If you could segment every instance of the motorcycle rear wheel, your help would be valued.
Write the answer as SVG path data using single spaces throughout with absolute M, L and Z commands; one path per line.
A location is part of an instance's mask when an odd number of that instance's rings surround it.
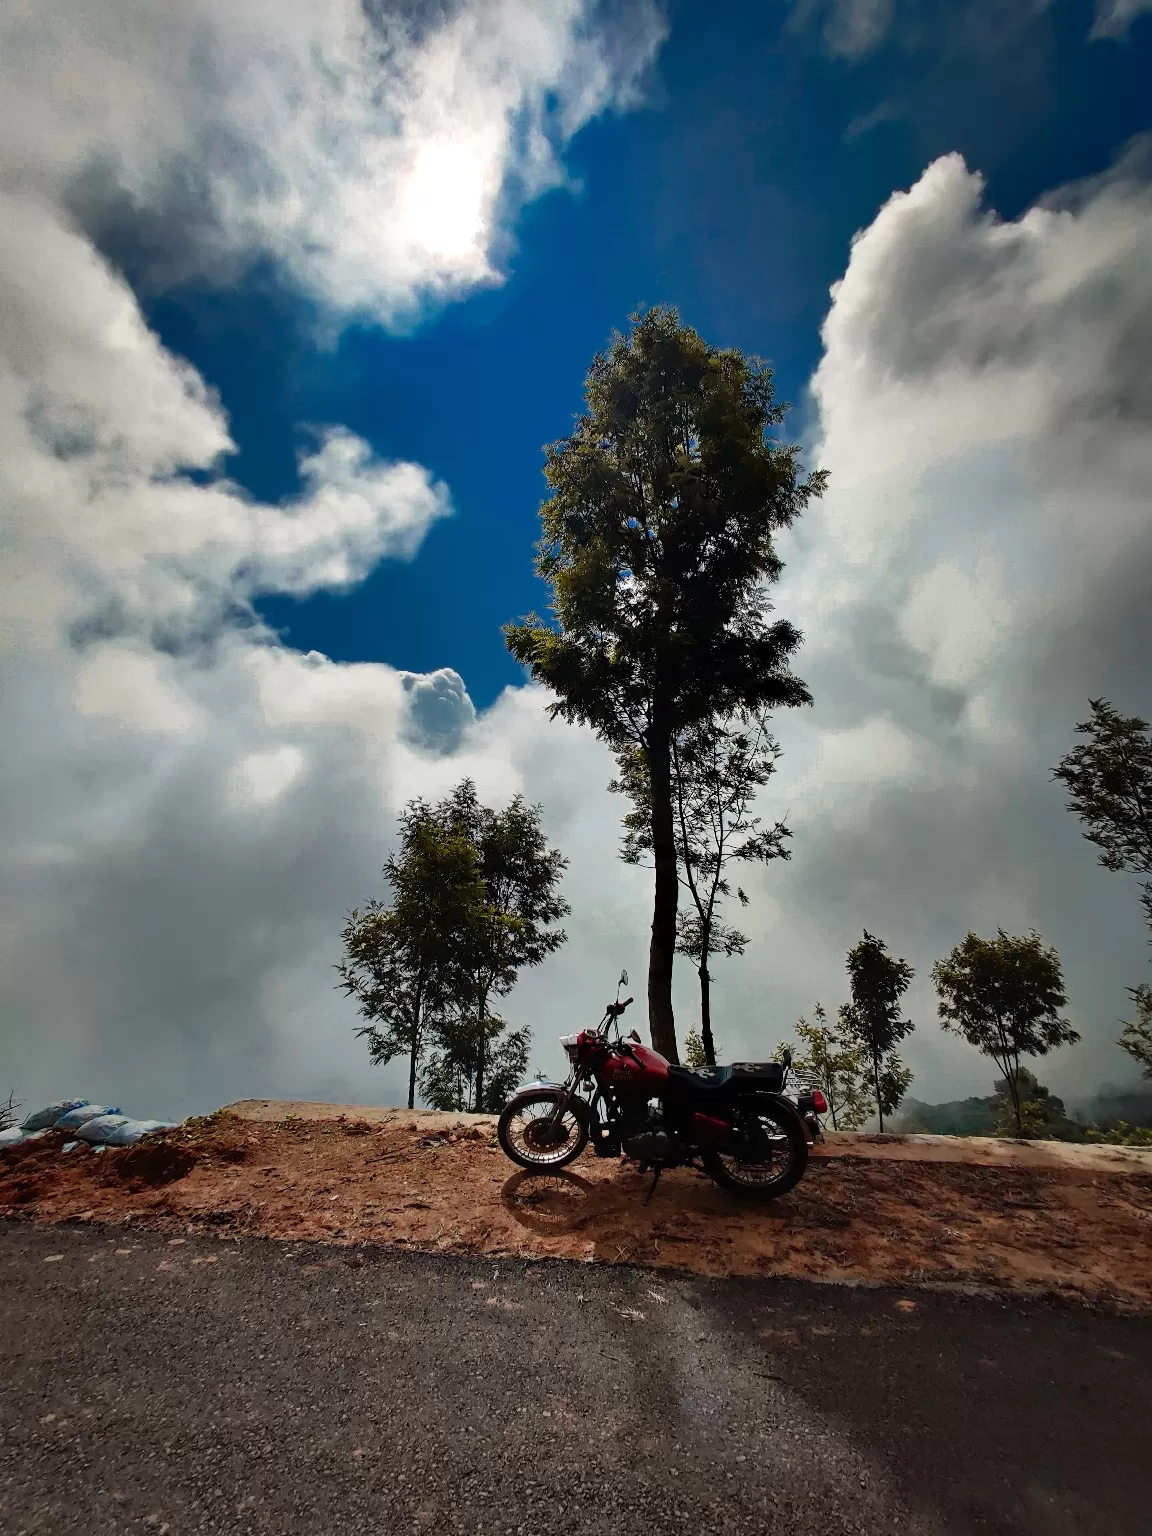
M 589 1143 L 587 1123 L 570 1108 L 563 1112 L 558 1122 L 546 1128 L 538 1122 L 548 1122 L 550 1112 L 564 1097 L 558 1090 L 541 1089 L 515 1097 L 501 1113 L 498 1124 L 498 1140 L 503 1151 L 513 1162 L 526 1169 L 551 1170 L 565 1166 L 576 1159 Z
M 737 1155 L 711 1148 L 701 1150 L 701 1160 L 707 1173 L 721 1188 L 745 1198 L 765 1201 L 777 1198 L 793 1189 L 805 1172 L 808 1159 L 808 1143 L 801 1120 L 771 1099 L 754 1098 L 741 1106 L 743 1113 L 753 1113 L 773 1143 L 773 1158 L 768 1164 L 743 1162 Z

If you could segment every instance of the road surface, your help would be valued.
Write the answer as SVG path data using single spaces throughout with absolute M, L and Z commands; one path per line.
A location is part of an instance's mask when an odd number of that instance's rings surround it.
M 360 1251 L 103 1229 L 7 1225 L 0 1226 L 0 1531 L 18 1533 L 266 1533 L 270 1536 L 391 1536 L 395 1533 L 656 1536 L 669 1532 L 992 1533 L 996 1536 L 1147 1536 L 1152 1506 L 1152 1321 L 1066 1307 L 757 1280 L 715 1282 L 648 1271 L 556 1263 L 483 1262 L 381 1249 Z

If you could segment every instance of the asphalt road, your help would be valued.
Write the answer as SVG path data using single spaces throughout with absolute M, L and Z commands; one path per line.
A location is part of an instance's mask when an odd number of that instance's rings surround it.
M 0 1224 L 0 1533 L 273 1533 L 278 1536 L 439 1532 L 663 1536 L 663 1532 L 994 1533 L 998 1536 L 1146 1536 L 1152 1525 L 1152 1321 L 1065 1307 L 764 1281 L 724 1282 L 575 1264 L 481 1263 L 440 1256 L 191 1238 L 175 1245 L 159 1234 Z

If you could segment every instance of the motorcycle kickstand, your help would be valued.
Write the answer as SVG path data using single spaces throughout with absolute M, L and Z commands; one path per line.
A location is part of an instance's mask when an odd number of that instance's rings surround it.
M 644 1205 L 648 1204 L 654 1193 L 661 1176 L 663 1169 L 662 1165 L 656 1165 L 652 1183 L 642 1203 Z

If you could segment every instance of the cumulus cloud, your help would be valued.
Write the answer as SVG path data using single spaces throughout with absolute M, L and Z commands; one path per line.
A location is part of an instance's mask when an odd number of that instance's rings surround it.
M 982 180 L 955 155 L 936 161 L 910 191 L 894 195 L 856 242 L 824 327 L 825 354 L 812 383 L 820 424 L 814 452 L 831 473 L 830 493 L 799 529 L 779 601 L 808 634 L 801 671 L 814 690 L 816 710 L 780 725 L 788 749 L 776 793 L 794 809 L 795 860 L 762 883 L 779 905 L 765 944 L 783 957 L 806 951 L 816 983 L 842 997 L 841 951 L 866 924 L 919 967 L 913 1012 L 931 1026 L 934 1010 L 927 967 L 968 930 L 1039 928 L 1064 954 L 1072 1012 L 1086 1043 L 1051 1066 L 1051 1076 L 1073 1094 L 1080 1076 L 1126 1075 L 1112 1042 L 1127 1002 L 1123 988 L 1145 975 L 1146 937 L 1131 882 L 1100 870 L 1049 776 L 1093 696 L 1105 694 L 1130 712 L 1150 713 L 1152 400 L 1142 362 L 1152 342 L 1152 201 L 1145 146 L 1137 144 L 1110 174 L 1068 189 L 1007 222 L 984 205 Z M 988 1074 L 929 1029 L 908 1051 L 935 1087 L 946 1068 L 974 1088 Z M 795 997 L 797 969 L 787 960 L 783 993 Z
M 259 622 L 252 601 L 260 592 L 342 591 L 383 560 L 411 557 L 431 522 L 450 513 L 449 493 L 417 465 L 377 461 L 365 443 L 338 426 L 318 431 L 301 462 L 301 494 L 282 505 L 264 505 L 227 479 L 230 428 L 210 387 L 149 332 L 133 293 L 92 241 L 101 218 L 125 215 L 161 236 L 157 283 L 268 255 L 335 309 L 368 308 L 387 321 L 419 302 L 492 277 L 505 215 L 560 175 L 556 149 L 593 113 L 625 102 L 662 29 L 644 5 L 613 22 L 576 0 L 546 7 L 496 0 L 437 7 L 420 22 L 383 8 L 192 4 L 172 13 L 126 0 L 96 9 L 60 2 L 6 8 L 0 27 L 0 554 L 1 560 L 0 958 L 5 1076 L 34 1097 L 66 1080 L 139 1109 L 178 1114 L 245 1091 L 350 1095 L 361 1084 L 363 1056 L 330 981 L 343 911 L 377 886 L 398 808 L 411 796 L 454 781 L 478 725 L 461 678 L 447 667 L 426 677 L 287 651 Z M 489 724 L 474 776 L 496 797 L 522 788 L 514 742 Z
M 464 733 L 476 718 L 476 711 L 468 694 L 464 679 L 452 668 L 444 667 L 427 674 L 400 673 L 401 683 L 409 697 L 409 721 L 416 740 L 433 750 L 451 751 L 459 746 Z
M 115 185 L 162 211 L 199 157 L 205 251 L 269 249 L 328 299 L 396 315 L 417 296 L 485 278 L 495 251 L 487 223 L 475 251 L 421 224 L 404 197 L 426 134 L 412 102 L 475 101 L 502 178 L 556 162 L 530 131 L 552 90 L 561 135 L 633 78 L 581 11 L 554 6 L 516 54 L 511 4 L 451 9 L 383 51 L 376 128 L 351 151 L 366 89 L 356 68 L 281 96 L 286 67 L 329 58 L 308 29 L 351 26 L 351 11 L 292 12 L 260 31 L 260 9 L 199 4 L 161 34 L 154 10 L 17 7 L 3 56 L 23 105 L 0 135 L 0 506 L 4 520 L 0 711 L 0 941 L 6 1074 L 29 1096 L 79 1092 L 174 1115 L 247 1094 L 394 1100 L 399 1074 L 366 1075 L 349 1005 L 331 986 L 343 911 L 376 891 L 400 806 L 471 776 L 493 804 L 519 791 L 543 803 L 548 834 L 569 854 L 570 943 L 512 994 L 508 1015 L 535 1030 L 538 1064 L 559 1066 L 555 1035 L 597 1013 L 621 964 L 643 978 L 649 876 L 619 864 L 610 757 L 589 733 L 548 721 L 539 690 L 515 688 L 478 716 L 453 661 L 426 677 L 288 651 L 260 626 L 251 603 L 257 591 L 344 589 L 382 558 L 405 558 L 450 501 L 419 466 L 381 463 L 343 430 L 319 435 L 305 460 L 300 498 L 279 507 L 258 503 L 226 480 L 229 426 L 206 384 L 150 335 L 131 293 L 76 223 L 77 181 L 99 159 Z M 981 179 L 955 156 L 940 160 L 861 232 L 833 298 L 813 390 L 819 427 L 810 454 L 832 471 L 831 491 L 787 540 L 779 604 L 808 634 L 800 668 L 818 702 L 776 723 L 786 754 L 763 807 L 794 825 L 794 860 L 752 875 L 748 957 L 717 964 L 716 1033 L 734 1054 L 770 1047 L 800 1010 L 844 998 L 843 953 L 867 925 L 917 966 L 910 1056 L 926 1098 L 986 1088 L 989 1069 L 934 1028 L 928 966 L 967 931 L 1036 926 L 1063 952 L 1082 1047 L 1044 1075 L 1067 1091 L 1126 1071 L 1110 1040 L 1147 953 L 1131 882 L 1099 869 L 1049 777 L 1092 693 L 1149 714 L 1152 441 L 1146 359 L 1152 349 L 1152 197 L 1146 152 L 1138 145 L 1117 168 L 1004 222 L 984 206 Z M 21 72 L 48 28 L 59 44 L 40 100 Z M 692 1018 L 693 978 L 683 966 L 676 982 L 681 1020 Z M 249 100 L 223 66 L 244 60 Z M 293 136 L 289 107 L 308 117 L 311 135 Z M 367 206 L 387 236 L 371 242 Z
M 629 103 L 665 29 L 651 0 L 608 12 L 592 0 L 455 0 L 433 7 L 290 0 L 271 8 L 260 0 L 194 0 L 175 8 L 128 0 L 90 6 L 79 0 L 14 0 L 0 22 L 0 184 L 66 203 L 92 228 L 121 217 L 147 218 L 160 281 L 268 253 L 300 284 L 342 310 L 364 308 L 389 321 L 426 297 L 443 297 L 492 278 L 510 213 L 563 176 L 557 151 L 578 128 L 604 109 Z

